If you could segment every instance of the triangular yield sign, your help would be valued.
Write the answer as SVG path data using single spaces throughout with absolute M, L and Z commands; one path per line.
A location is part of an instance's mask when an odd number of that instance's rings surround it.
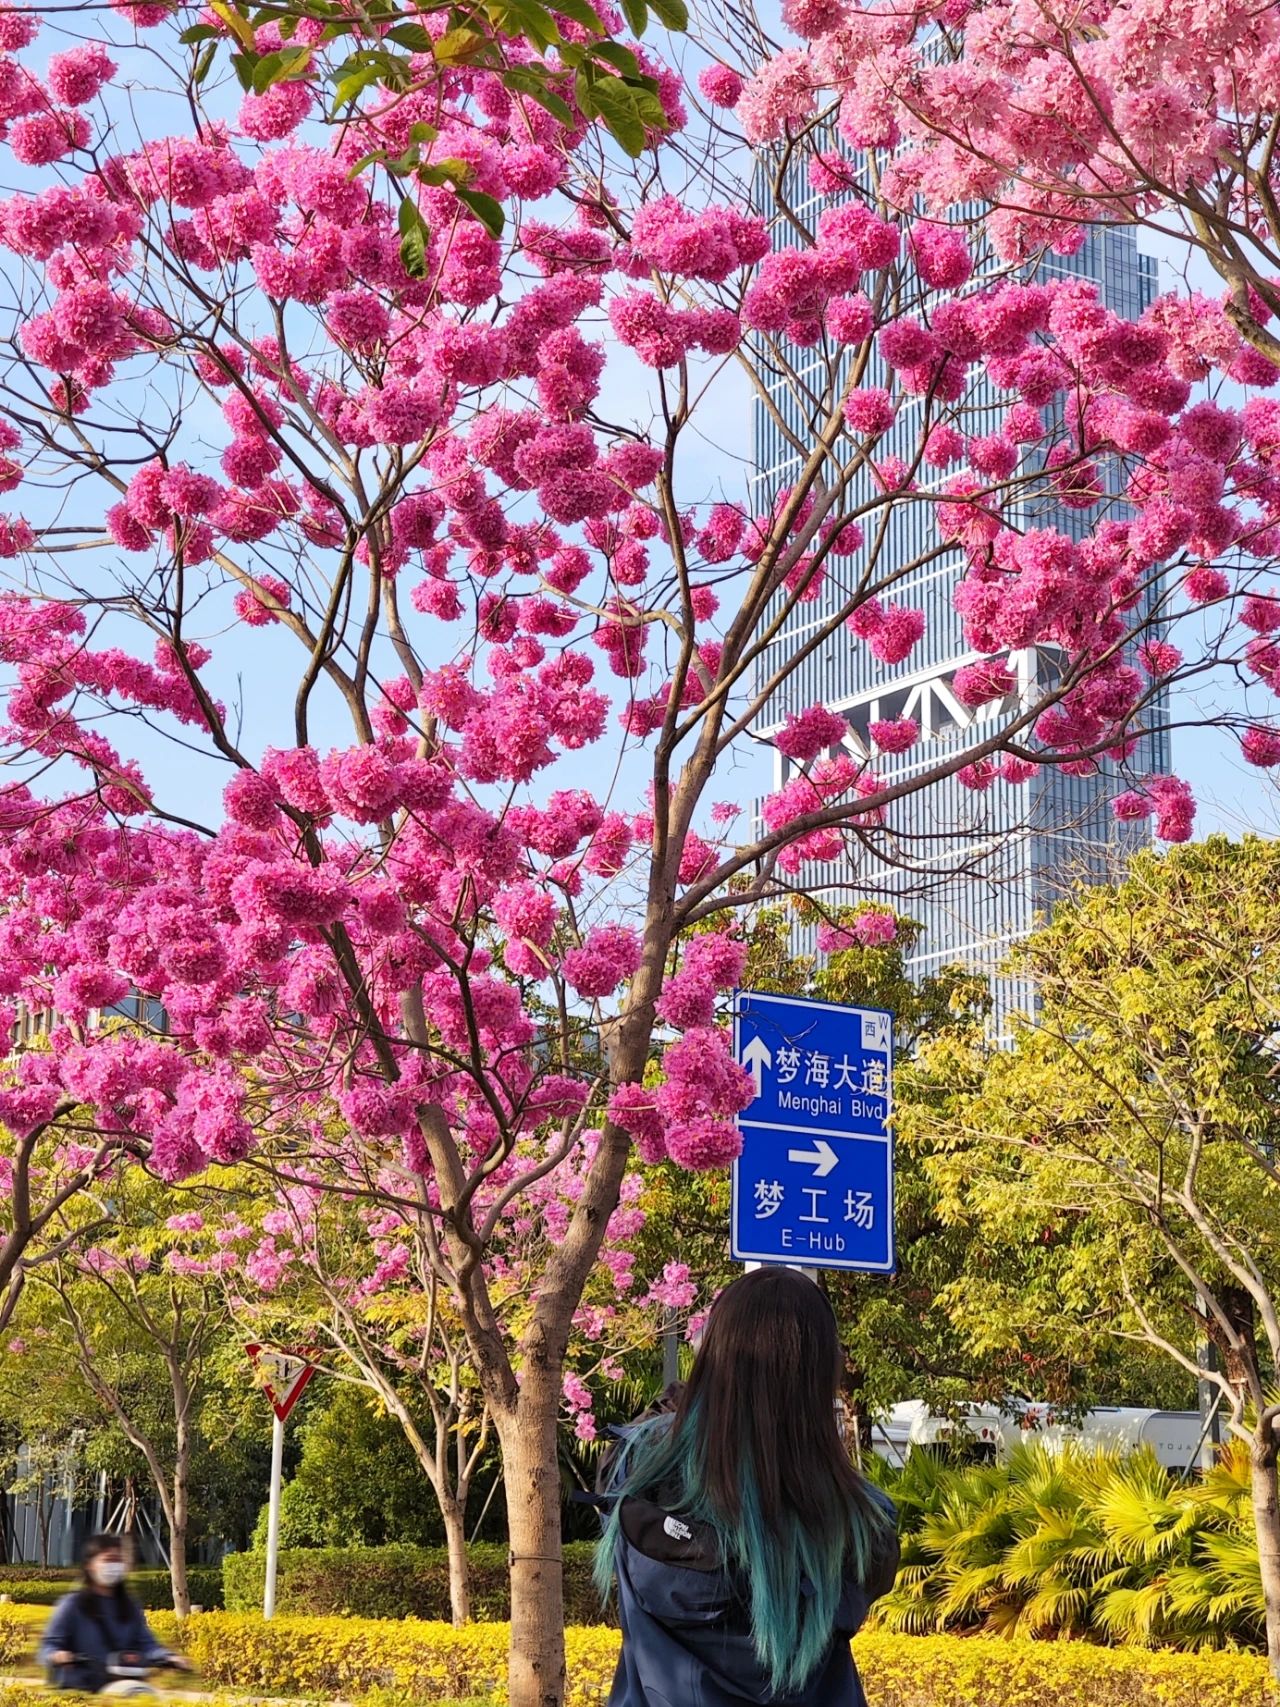
M 281 1422 L 286 1420 L 306 1387 L 316 1372 L 316 1367 L 301 1357 L 265 1348 L 253 1342 L 245 1347 L 261 1387 Z

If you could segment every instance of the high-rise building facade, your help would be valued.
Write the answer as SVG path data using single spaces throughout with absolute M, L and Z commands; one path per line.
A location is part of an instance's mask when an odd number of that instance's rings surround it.
M 1011 1013 L 1031 1011 L 1033 992 L 998 970 L 1011 944 L 1029 932 L 1070 882 L 1113 874 L 1120 859 L 1150 834 L 1146 823 L 1117 823 L 1108 803 L 1123 785 L 1106 760 L 1092 777 L 1074 776 L 1047 765 L 1030 781 L 973 792 L 952 779 L 903 797 L 888 813 L 893 858 L 863 856 L 807 867 L 796 886 L 839 905 L 866 898 L 890 901 L 924 926 L 911 966 L 919 974 L 957 962 L 991 976 L 995 1027 L 1003 1032 Z M 1054 661 L 1044 649 L 1029 649 L 1010 660 L 1020 686 L 1008 700 L 970 711 L 950 689 L 956 670 L 979 657 L 967 646 L 952 598 L 965 566 L 957 550 L 907 575 L 893 587 L 893 603 L 925 610 L 926 635 L 902 665 L 884 665 L 842 628 L 800 661 L 771 723 L 756 732 L 767 737 L 791 711 L 820 702 L 846 715 L 854 752 L 869 753 L 867 726 L 877 719 L 912 717 L 920 724 L 921 738 L 907 754 L 875 756 L 876 773 L 890 783 L 918 774 L 1036 695 Z M 755 500 L 761 510 L 794 478 L 798 464 L 780 422 L 805 439 L 806 378 L 819 390 L 828 355 L 791 348 L 788 362 L 754 409 Z M 1156 293 L 1157 262 L 1138 253 L 1132 230 L 1098 227 L 1074 256 L 1049 258 L 1036 276 L 1080 275 L 1095 281 L 1108 308 L 1136 319 Z M 796 607 L 761 662 L 759 675 L 766 680 L 838 610 L 847 589 L 832 578 L 818 599 Z M 937 539 L 930 505 L 896 506 L 883 544 L 877 578 L 926 554 Z M 906 403 L 876 453 L 915 459 L 919 406 Z M 966 405 L 968 431 L 994 431 L 1006 405 L 979 380 Z M 1168 732 L 1157 729 L 1143 737 L 1126 768 L 1127 775 L 1168 770 Z M 1080 536 L 1096 518 L 1041 501 L 1024 522 Z M 795 210 L 810 224 L 827 204 L 808 190 L 799 166 L 792 171 Z M 788 762 L 778 754 L 777 784 L 787 780 Z

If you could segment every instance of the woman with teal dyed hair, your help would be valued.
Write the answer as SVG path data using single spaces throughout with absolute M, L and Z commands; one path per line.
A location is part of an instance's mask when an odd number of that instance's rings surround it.
M 606 1473 L 604 1499 L 609 1513 L 597 1567 L 602 1592 L 615 1580 L 624 1642 L 609 1707 L 764 1707 L 867 1707 L 848 1644 L 875 1599 L 892 1585 L 899 1557 L 892 1504 L 859 1476 L 845 1451 L 835 1417 L 842 1357 L 834 1313 L 817 1285 L 793 1270 L 766 1267 L 737 1279 L 716 1300 L 689 1380 L 669 1412 L 645 1419 L 628 1432 Z

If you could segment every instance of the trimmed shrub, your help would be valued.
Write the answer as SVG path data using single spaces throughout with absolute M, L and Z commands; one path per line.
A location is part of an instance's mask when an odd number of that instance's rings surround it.
M 1041 1642 L 1025 1639 L 900 1636 L 877 1630 L 855 1640 L 854 1651 L 869 1696 L 880 1707 L 1023 1707 L 1089 1707 L 1274 1707 L 1277 1700 L 1264 1657 L 1236 1652 L 1188 1653 L 1105 1648 L 1082 1642 Z
M 12 1605 L 0 1605 L 0 1667 L 10 1666 L 30 1656 L 47 1615 L 45 1609 Z
M 877 1630 L 857 1638 L 853 1648 L 871 1700 L 879 1707 L 1178 1707 L 1277 1707 L 1265 1658 L 1239 1651 L 1195 1654 L 987 1637 L 905 1636 Z M 276 1617 L 269 1623 L 250 1615 L 214 1613 L 193 1617 L 179 1630 L 171 1614 L 152 1619 L 160 1639 L 181 1644 L 211 1688 L 346 1699 L 372 1695 L 371 1707 L 406 1707 L 422 1702 L 502 1701 L 509 1630 L 502 1624 L 477 1624 L 458 1630 L 436 1622 Z M 601 1707 L 608 1694 L 618 1653 L 619 1633 L 600 1627 L 568 1629 L 569 1707 Z M 0 1607 L 0 1663 L 10 1664 L 31 1651 L 41 1620 L 35 1607 Z
M 76 1586 L 80 1574 L 76 1569 L 57 1570 L 19 1566 L 0 1568 L 0 1593 L 8 1593 L 16 1603 L 51 1606 Z M 149 1610 L 172 1610 L 171 1578 L 165 1569 L 144 1568 L 130 1574 L 129 1587 L 142 1606 Z M 189 1586 L 192 1603 L 206 1609 L 222 1608 L 223 1602 L 222 1566 L 189 1567 Z
M 281 1549 L 278 1566 L 277 1609 L 284 1614 L 323 1617 L 342 1615 L 365 1618 L 411 1617 L 431 1621 L 449 1621 L 448 1558 L 444 1550 L 391 1544 L 381 1548 Z M 473 1615 L 478 1620 L 505 1621 L 510 1615 L 507 1549 L 484 1543 L 470 1548 Z M 564 1548 L 566 1621 L 572 1625 L 602 1624 L 606 1619 L 592 1579 L 594 1545 L 574 1542 Z M 226 1609 L 233 1612 L 255 1612 L 262 1606 L 266 1555 L 258 1551 L 229 1555 L 222 1566 Z
M 870 1699 L 879 1707 L 1125 1707 L 1276 1707 L 1263 1656 L 1239 1653 L 1188 1654 L 991 1638 L 909 1637 L 872 1631 L 853 1645 Z M 396 1624 L 351 1620 L 254 1619 L 210 1614 L 190 1621 L 182 1634 L 189 1654 L 211 1686 L 349 1697 L 378 1690 L 386 1707 L 490 1695 L 502 1700 L 508 1633 L 506 1625 L 476 1625 L 463 1629 L 406 1620 Z M 597 1627 L 567 1630 L 568 1707 L 601 1707 L 607 1698 L 617 1660 L 618 1632 Z

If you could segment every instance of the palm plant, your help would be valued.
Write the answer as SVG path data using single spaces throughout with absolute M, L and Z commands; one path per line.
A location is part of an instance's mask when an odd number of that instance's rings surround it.
M 1262 1592 L 1252 1520 L 1248 1460 L 1244 1451 L 1230 1451 L 1204 1479 L 1184 1485 L 1146 1450 L 1131 1455 L 1026 1445 L 999 1465 L 967 1466 L 916 1453 L 888 1483 L 899 1510 L 903 1552 L 897 1583 L 876 1611 L 881 1625 L 900 1632 L 966 1630 L 1191 1648 L 1260 1645 L 1262 1634 Z

